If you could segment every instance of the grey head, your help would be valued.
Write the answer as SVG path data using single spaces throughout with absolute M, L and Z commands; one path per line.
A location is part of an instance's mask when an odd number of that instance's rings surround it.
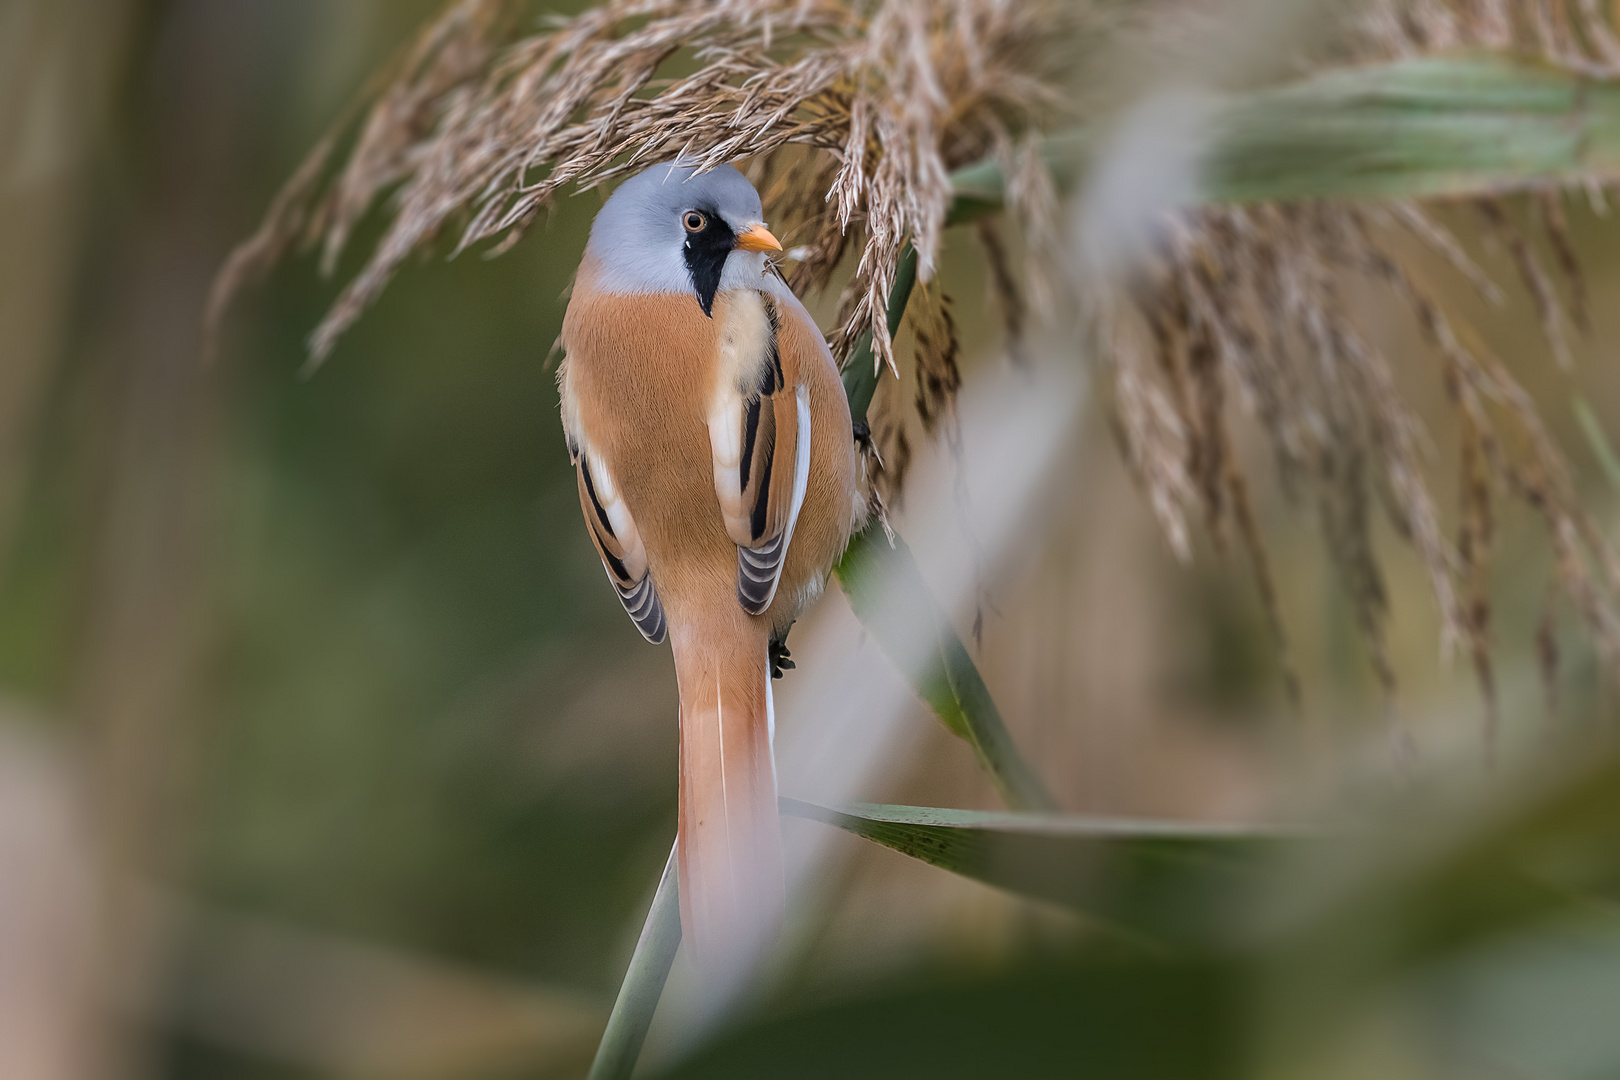
M 598 289 L 617 294 L 681 293 L 693 296 L 708 316 L 718 292 L 741 287 L 759 288 L 766 270 L 765 251 L 781 249 L 777 240 L 764 228 L 760 196 L 744 176 L 729 163 L 700 174 L 690 163 L 675 162 L 656 165 L 623 183 L 596 214 L 586 251 L 599 262 Z

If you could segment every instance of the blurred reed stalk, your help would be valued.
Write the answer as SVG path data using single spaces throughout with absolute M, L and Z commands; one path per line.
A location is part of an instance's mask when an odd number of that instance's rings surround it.
M 69 335 L 64 319 L 86 225 L 92 148 L 106 129 L 114 86 L 123 68 L 132 21 L 131 4 L 41 0 L 19 0 L 0 10 L 0 235 L 6 239 L 0 246 L 0 560 L 6 555 L 36 428 L 36 416 L 55 361 Z
M 206 8 L 178 12 L 124 3 L 25 3 L 0 11 L 0 197 L 7 239 L 0 257 L 0 548 L 8 539 L 11 515 L 22 475 L 53 475 L 23 464 L 41 435 L 31 429 L 36 408 L 47 391 L 80 405 L 60 411 L 83 429 L 51 433 L 51 444 L 71 460 L 51 463 L 82 482 L 68 486 L 65 512 L 88 539 L 65 557 L 71 624 L 59 728 L 72 736 L 72 787 L 83 800 L 94 861 L 95 908 L 83 932 L 93 967 L 80 1030 L 73 1034 L 74 1075 L 136 1076 L 150 1069 L 152 1033 L 121 1010 L 120 994 L 142 997 L 163 975 L 161 933 L 132 894 L 134 882 L 170 871 L 188 839 L 185 807 L 199 700 L 198 665 L 207 642 L 220 376 L 203 368 L 198 316 L 225 240 L 215 224 L 233 158 L 230 132 L 241 130 L 242 82 L 223 80 L 213 61 L 249 45 L 241 20 L 209 20 Z M 169 49 L 161 81 L 171 80 L 176 113 L 160 130 L 185 133 L 136 147 L 109 136 L 144 102 L 129 92 L 139 54 L 161 18 Z M 87 228 L 113 218 L 100 202 L 109 186 L 103 171 L 118 171 L 120 182 L 143 183 L 152 213 L 102 237 Z M 63 323 L 73 291 L 87 297 L 71 327 Z M 108 145 L 130 151 L 126 159 L 93 151 Z
M 137 1065 L 129 1052 L 136 1039 L 108 1010 L 109 988 L 139 982 L 145 941 L 113 883 L 144 862 L 155 839 L 147 807 L 157 786 L 144 762 L 160 744 L 179 670 L 164 653 L 168 605 L 191 594 L 185 580 L 147 573 L 151 565 L 118 565 L 128 528 L 184 559 L 185 546 L 140 527 L 151 519 L 136 507 L 152 490 L 135 490 L 132 470 L 152 479 L 146 448 L 159 431 L 183 440 L 191 429 L 182 414 L 160 418 L 163 403 L 146 396 L 144 423 L 135 404 L 98 418 L 128 440 L 120 448 L 103 439 L 93 506 L 83 508 L 106 528 L 103 547 L 80 583 L 80 630 L 91 652 L 80 671 L 72 709 L 88 727 L 89 760 L 18 759 L 8 769 L 33 768 L 28 784 L 57 783 L 60 823 L 37 840 L 60 848 L 24 852 L 34 865 L 7 865 L 0 873 L 29 875 L 29 888 L 58 891 L 47 907 L 8 911 L 8 917 L 40 920 L 6 928 L 25 948 L 0 957 L 8 990 L 29 995 L 17 1018 L 34 1017 L 33 1029 L 0 1035 L 0 1056 L 21 1080 L 120 1075 Z M 0 443 L 0 565 L 11 555 L 15 522 L 40 435 L 36 423 L 44 399 L 82 339 L 65 321 L 91 237 L 95 153 L 116 115 L 117 94 L 141 20 L 132 4 L 22 1 L 0 10 Z M 64 939 L 72 945 L 49 965 L 27 967 L 29 953 Z M 106 379 L 122 357 L 112 353 L 101 366 Z M 88 838 L 72 833 L 88 810 Z M 138 333 L 119 342 L 139 355 Z M 175 327 L 191 322 L 178 310 L 171 311 Z M 7 795 L 13 802 L 26 796 L 25 783 Z M 181 452 L 186 459 L 201 446 L 191 442 Z M 139 378 L 120 381 L 134 395 Z M 93 855 L 93 875 L 78 861 Z M 13 980 L 38 978 L 31 990 Z

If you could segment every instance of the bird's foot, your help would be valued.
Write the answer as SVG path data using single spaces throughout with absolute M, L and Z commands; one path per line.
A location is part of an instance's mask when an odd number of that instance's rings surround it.
M 772 679 L 781 679 L 786 670 L 790 670 L 796 667 L 784 642 L 773 638 L 769 642 L 768 654 L 770 670 Z

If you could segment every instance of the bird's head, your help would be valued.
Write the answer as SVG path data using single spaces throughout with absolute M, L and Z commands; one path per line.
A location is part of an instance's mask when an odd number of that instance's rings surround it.
M 766 271 L 765 252 L 782 250 L 779 241 L 764 227 L 760 196 L 746 178 L 729 164 L 699 174 L 694 166 L 677 162 L 655 165 L 622 184 L 607 201 L 594 220 L 587 250 L 599 263 L 598 288 L 611 293 L 683 293 L 693 295 L 706 314 L 711 314 L 715 296 L 724 289 L 755 285 Z

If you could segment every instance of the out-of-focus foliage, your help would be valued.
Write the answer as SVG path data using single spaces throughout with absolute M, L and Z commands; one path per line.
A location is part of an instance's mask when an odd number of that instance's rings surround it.
M 884 648 L 896 654 L 906 671 L 917 667 L 916 690 L 950 732 L 968 743 L 1008 806 L 1028 810 L 1048 809 L 1055 805 L 1039 777 L 1018 751 L 982 678 L 962 642 L 929 593 L 906 544 L 897 537 L 886 536 L 884 526 L 875 522 L 855 537 L 836 568 L 836 576 L 847 593 L 853 610 Z M 921 643 L 913 641 L 919 611 L 928 624 Z M 917 652 L 923 661 L 914 665 L 907 654 Z
M 1105 930 L 1080 947 L 1025 961 L 1015 979 L 1002 972 L 903 984 L 863 1000 L 780 1012 L 730 1036 L 670 1075 L 923 1075 L 1116 1076 L 1337 1075 L 1381 1067 L 1351 1050 L 1362 1029 L 1394 1005 L 1416 1033 L 1407 1070 L 1426 1062 L 1437 1076 L 1486 1066 L 1512 1074 L 1598 1077 L 1620 1068 L 1620 1049 L 1596 1000 L 1620 985 L 1615 965 L 1620 937 L 1620 758 L 1613 749 L 1572 755 L 1568 745 L 1550 748 L 1486 784 L 1426 775 L 1428 784 L 1348 827 L 1278 833 L 890 806 L 831 809 L 790 802 L 787 812 L 832 824 L 942 868 L 1088 911 Z

